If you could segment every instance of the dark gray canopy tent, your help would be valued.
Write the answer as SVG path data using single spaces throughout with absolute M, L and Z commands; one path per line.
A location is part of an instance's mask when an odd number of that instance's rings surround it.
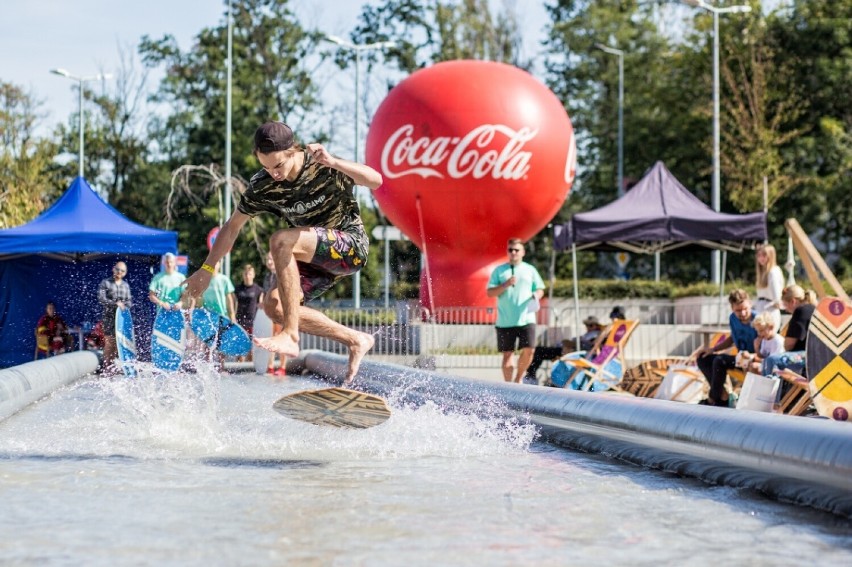
M 635 253 L 650 254 L 669 251 L 688 246 L 698 246 L 711 249 L 740 252 L 767 240 L 766 214 L 762 212 L 742 214 L 727 214 L 714 211 L 685 188 L 659 160 L 649 169 L 638 183 L 623 196 L 609 204 L 594 210 L 573 215 L 570 221 L 554 227 L 554 251 L 571 249 L 573 253 L 575 312 L 578 312 L 578 282 L 576 266 L 576 251 L 581 250 L 621 250 Z

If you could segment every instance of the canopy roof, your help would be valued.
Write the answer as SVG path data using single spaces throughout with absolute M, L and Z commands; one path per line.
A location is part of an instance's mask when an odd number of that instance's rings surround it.
M 554 246 L 556 250 L 564 250 L 576 245 L 576 249 L 617 250 L 648 254 L 667 251 L 690 245 L 700 245 L 708 248 L 738 252 L 767 240 L 766 213 L 727 214 L 714 211 L 685 188 L 661 162 L 657 161 L 636 185 L 624 195 L 612 203 L 591 211 L 575 214 L 569 222 L 554 227 Z
M 128 255 L 159 255 L 177 250 L 177 233 L 148 227 L 132 222 L 98 196 L 82 177 L 76 177 L 66 192 L 49 208 L 28 224 L 0 231 L 0 257 L 14 255 L 39 254 L 69 256 L 79 259 L 91 255 L 115 254 Z

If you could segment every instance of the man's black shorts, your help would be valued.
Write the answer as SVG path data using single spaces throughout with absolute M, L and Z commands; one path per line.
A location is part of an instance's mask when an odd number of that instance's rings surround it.
M 528 348 L 533 348 L 535 344 L 536 324 L 529 324 L 525 326 L 496 328 L 497 334 L 497 347 L 500 352 L 513 352 L 517 349 Z

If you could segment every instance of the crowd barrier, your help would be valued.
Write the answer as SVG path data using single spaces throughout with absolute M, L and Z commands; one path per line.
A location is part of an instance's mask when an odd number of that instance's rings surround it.
M 598 453 L 644 466 L 701 479 L 711 483 L 753 489 L 777 499 L 807 505 L 852 518 L 852 430 L 850 424 L 817 418 L 806 418 L 694 405 L 614 394 L 578 392 L 560 389 L 467 379 L 398 365 L 364 360 L 356 387 L 375 394 L 401 396 L 406 403 L 421 403 L 429 399 L 445 408 L 468 412 L 494 412 L 496 408 L 514 418 L 529 419 L 537 426 L 543 439 L 558 445 Z M 337 381 L 346 373 L 347 357 L 311 350 L 300 356 L 307 371 Z

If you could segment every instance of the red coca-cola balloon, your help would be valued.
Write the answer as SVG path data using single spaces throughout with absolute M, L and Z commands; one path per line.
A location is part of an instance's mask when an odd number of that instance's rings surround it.
M 428 306 L 491 306 L 495 301 L 486 296 L 486 283 L 493 267 L 506 259 L 506 240 L 512 236 L 527 240 L 548 224 L 566 199 L 574 177 L 576 152 L 572 125 L 560 101 L 551 91 L 525 71 L 506 64 L 481 61 L 449 61 L 413 73 L 391 91 L 376 112 L 367 137 L 366 162 L 381 172 L 385 182 L 374 193 L 386 216 L 426 254 L 429 269 L 422 271 L 421 301 Z

